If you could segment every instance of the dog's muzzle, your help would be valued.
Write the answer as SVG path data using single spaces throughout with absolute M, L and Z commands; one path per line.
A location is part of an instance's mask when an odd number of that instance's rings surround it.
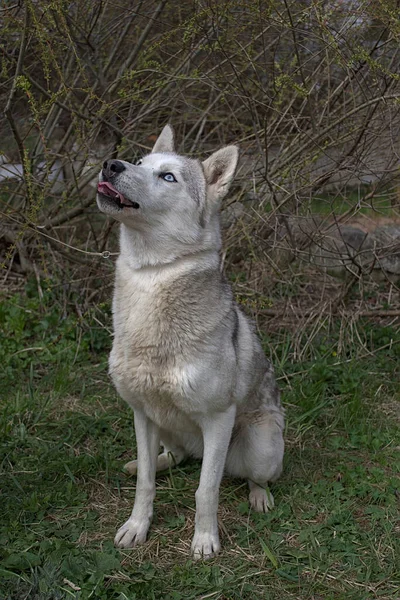
M 122 208 L 126 207 L 138 209 L 140 208 L 139 204 L 124 197 L 124 196 L 115 186 L 112 182 L 118 174 L 122 173 L 126 168 L 121 161 L 115 160 L 111 160 L 103 162 L 103 168 L 101 173 L 102 181 L 98 183 L 97 190 L 99 194 L 115 201 L 118 207 Z
M 122 173 L 126 169 L 122 162 L 117 160 L 104 161 L 103 165 L 102 174 L 104 181 L 109 181 L 113 179 L 117 174 Z

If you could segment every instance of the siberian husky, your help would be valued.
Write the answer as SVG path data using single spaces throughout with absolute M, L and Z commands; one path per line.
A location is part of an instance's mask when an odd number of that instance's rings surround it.
M 210 558 L 220 551 L 217 515 L 220 482 L 224 471 L 230 475 L 248 480 L 250 505 L 255 511 L 265 512 L 273 506 L 273 498 L 267 488 L 268 482 L 275 481 L 282 472 L 284 414 L 271 365 L 266 358 L 251 325 L 234 300 L 230 286 L 221 273 L 221 240 L 218 211 L 233 179 L 238 159 L 238 147 L 225 146 L 203 162 L 178 155 L 174 150 L 174 133 L 168 124 L 157 140 L 151 153 L 135 164 L 119 160 L 106 160 L 99 177 L 97 201 L 99 209 L 120 222 L 120 253 L 117 263 L 113 306 L 114 338 L 109 363 L 110 374 L 119 394 L 133 408 L 138 459 L 128 463 L 125 470 L 137 476 L 136 496 L 131 516 L 119 529 L 115 538 L 116 547 L 125 548 L 144 543 L 152 520 L 156 472 L 177 464 L 189 456 L 202 458 L 200 482 L 196 494 L 195 530 L 191 548 L 194 558 Z

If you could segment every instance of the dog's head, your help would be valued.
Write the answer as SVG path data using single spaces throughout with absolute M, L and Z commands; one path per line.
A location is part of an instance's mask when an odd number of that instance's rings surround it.
M 217 210 L 220 202 L 227 192 L 233 179 L 238 159 L 238 148 L 234 146 L 227 146 L 216 152 L 203 162 L 178 155 L 174 150 L 174 138 L 172 128 L 167 124 L 157 140 L 152 152 L 134 164 L 119 160 L 105 160 L 99 176 L 97 202 L 101 211 L 134 228 L 142 222 L 150 224 L 172 213 L 187 216 L 192 220 L 196 213 L 199 221 L 205 223 Z

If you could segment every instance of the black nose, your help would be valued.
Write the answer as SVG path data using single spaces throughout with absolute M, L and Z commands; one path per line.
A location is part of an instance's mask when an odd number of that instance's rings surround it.
M 123 172 L 125 169 L 125 167 L 121 161 L 115 160 L 104 161 L 102 171 L 103 177 L 107 180 L 111 179 L 112 178 L 117 174 Z

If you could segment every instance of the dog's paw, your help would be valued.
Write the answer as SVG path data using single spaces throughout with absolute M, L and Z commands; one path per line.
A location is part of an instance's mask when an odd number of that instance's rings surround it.
M 149 521 L 139 521 L 135 519 L 128 519 L 119 529 L 114 539 L 115 546 L 119 548 L 128 548 L 143 544 L 146 540 L 149 527 Z
M 123 470 L 126 473 L 130 475 L 136 475 L 137 473 L 137 460 L 132 460 L 124 465 Z
M 206 559 L 211 558 L 219 553 L 220 549 L 220 545 L 219 540 L 218 533 L 212 533 L 208 532 L 198 533 L 195 532 L 191 547 L 191 552 L 195 560 Z
M 252 489 L 249 494 L 249 501 L 252 509 L 257 512 L 266 513 L 274 507 L 274 500 L 273 496 L 268 487 L 265 489 L 261 487 L 257 486 Z

